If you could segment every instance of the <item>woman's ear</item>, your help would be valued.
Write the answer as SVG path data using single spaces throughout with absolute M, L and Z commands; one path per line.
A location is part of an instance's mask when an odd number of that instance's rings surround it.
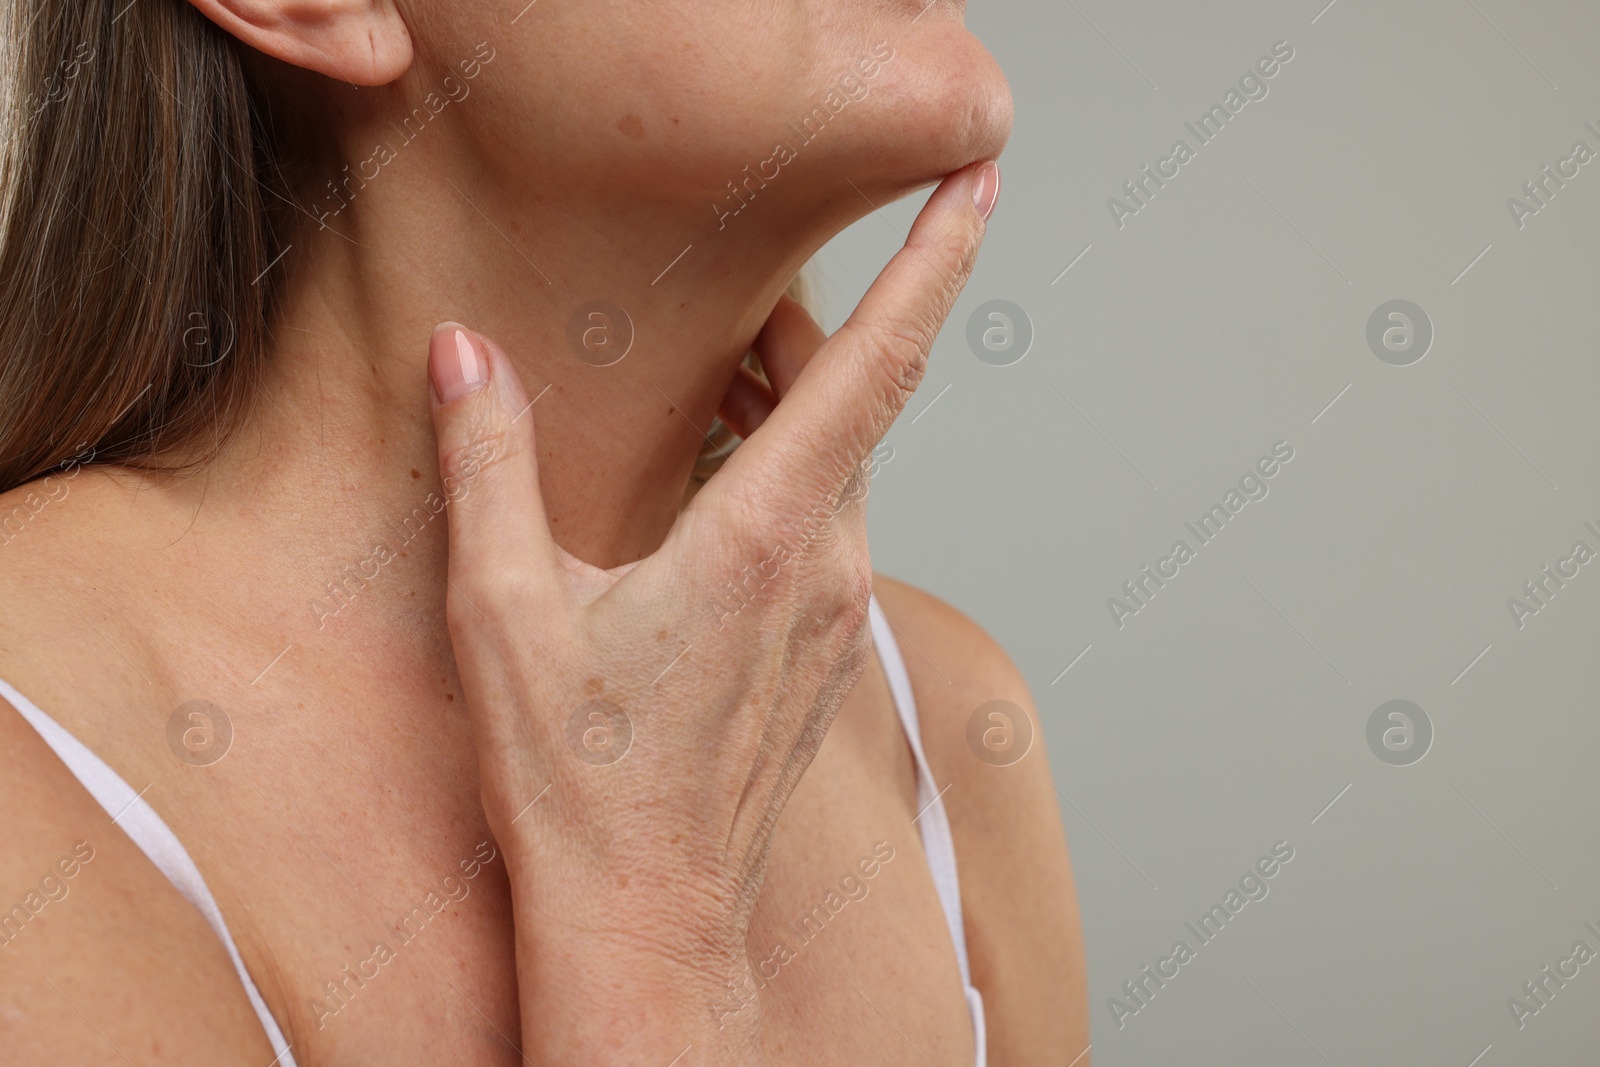
M 205 17 L 253 49 L 282 61 L 353 85 L 374 86 L 390 83 L 410 66 L 414 51 L 408 30 L 392 0 L 189 0 Z

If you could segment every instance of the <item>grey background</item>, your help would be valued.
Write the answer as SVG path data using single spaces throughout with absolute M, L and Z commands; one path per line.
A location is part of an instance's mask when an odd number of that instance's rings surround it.
M 1594 319 L 1600 160 L 1589 165 L 1519 232 L 1505 202 L 1580 139 L 1600 151 L 1600 78 L 1593 59 L 1600 9 L 1591 3 L 1484 0 L 1111 3 L 1107 0 L 973 0 L 967 20 L 1008 71 L 1018 107 L 1001 197 L 978 268 L 937 345 L 928 377 L 888 439 L 896 452 L 874 480 L 871 514 L 875 566 L 944 596 L 993 632 L 1022 668 L 1037 699 L 1073 856 L 1087 944 L 1094 1063 L 1131 1064 L 1572 1064 L 1596 1062 L 1600 961 L 1592 962 L 1519 1031 L 1506 1002 L 1581 939 L 1600 952 L 1600 861 L 1593 770 L 1600 737 L 1594 701 L 1600 562 L 1591 563 L 1519 631 L 1505 602 L 1580 539 L 1600 550 L 1584 521 L 1600 522 Z M 1296 50 L 1269 88 L 1119 231 L 1105 202 L 1176 139 L 1279 39 Z M 1277 440 L 1296 450 L 1269 487 L 1120 631 L 1105 602 L 1158 557 Z M 1106 1002 L 1185 932 L 1277 840 L 1297 851 L 1269 888 L 1119 1030 Z M 857 224 L 819 256 L 832 326 L 900 243 L 922 196 Z M 963 336 L 970 311 L 991 298 L 1021 305 L 1037 334 L 1027 358 L 1003 368 L 975 359 Z M 1368 315 L 1397 297 L 1417 302 L 1435 324 L 1432 351 L 1408 368 L 1381 363 L 1365 344 Z M 1380 762 L 1365 741 L 1372 710 L 1396 697 L 1420 704 L 1436 732 L 1427 758 L 1404 768 Z

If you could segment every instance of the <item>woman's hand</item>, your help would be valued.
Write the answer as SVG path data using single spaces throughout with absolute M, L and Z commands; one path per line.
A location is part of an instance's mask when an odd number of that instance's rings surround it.
M 982 169 L 974 165 L 947 177 L 920 214 L 906 242 L 841 329 L 828 339 L 796 303 L 780 302 L 756 343 L 775 390 L 741 374 L 723 411 L 749 439 L 692 501 L 657 552 L 636 564 L 602 572 L 558 548 L 546 524 L 526 395 L 502 350 L 466 328 L 449 323 L 436 329 L 429 354 L 441 472 L 450 493 L 448 623 L 476 738 L 485 810 L 511 874 L 525 1054 L 540 1065 L 759 1063 L 759 1012 L 721 1020 L 715 1008 L 746 968 L 745 939 L 776 820 L 866 663 L 871 580 L 864 512 L 864 462 L 919 382 L 935 336 L 971 271 L 985 223 L 973 200 Z

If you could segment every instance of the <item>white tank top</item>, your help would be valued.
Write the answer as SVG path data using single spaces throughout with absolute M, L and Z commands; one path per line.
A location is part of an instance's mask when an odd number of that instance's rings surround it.
M 296 1067 L 290 1047 L 243 962 L 221 911 L 188 851 L 157 812 L 127 782 L 80 741 L 5 681 L 0 679 L 0 694 L 22 714 L 83 786 L 184 897 L 203 915 L 223 944 L 277 1057 L 269 1067 Z M 962 918 L 956 860 L 947 816 L 923 749 L 917 711 L 908 674 L 891 627 L 874 597 L 869 612 L 874 643 L 916 765 L 920 835 L 953 944 L 973 1026 L 977 1067 L 986 1067 L 986 1033 L 982 997 L 972 984 Z

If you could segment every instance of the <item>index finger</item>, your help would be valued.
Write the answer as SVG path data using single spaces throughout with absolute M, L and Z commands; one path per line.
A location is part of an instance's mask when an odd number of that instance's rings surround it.
M 845 485 L 885 434 L 921 380 L 933 342 L 971 273 L 998 185 L 998 168 L 991 162 L 971 165 L 946 177 L 920 212 L 903 247 L 886 265 L 843 326 L 824 343 L 760 429 L 739 448 L 738 472 L 758 482 L 825 492 Z

